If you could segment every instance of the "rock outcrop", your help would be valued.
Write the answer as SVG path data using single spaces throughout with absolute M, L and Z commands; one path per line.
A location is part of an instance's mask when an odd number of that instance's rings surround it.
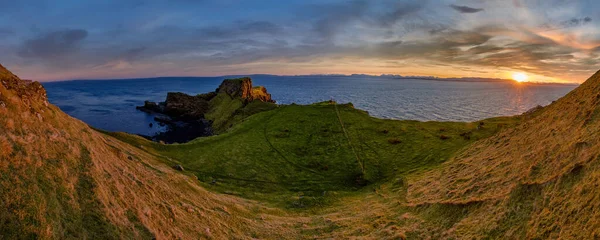
M 253 87 L 251 78 L 246 77 L 244 78 L 232 79 L 228 79 L 224 80 L 216 91 L 218 93 L 225 93 L 232 97 L 238 97 L 248 102 L 255 100 L 259 100 L 265 102 L 275 102 L 265 88 L 261 86 Z
M 212 123 L 215 121 L 219 122 L 218 128 L 222 128 L 230 117 L 232 119 L 238 110 L 242 109 L 251 103 L 256 101 L 273 105 L 275 102 L 267 91 L 265 87 L 260 86 L 254 87 L 251 78 L 225 79 L 215 91 L 194 96 L 179 92 L 168 92 L 165 102 L 155 102 L 145 101 L 143 106 L 135 107 L 139 110 L 151 114 L 155 114 L 155 120 L 169 127 L 166 132 L 156 134 L 150 138 L 157 141 L 174 142 L 186 142 L 201 136 L 208 136 L 214 134 Z M 256 111 L 240 111 L 245 114 L 249 113 L 256 113 Z M 237 101 L 238 104 L 231 103 Z
M 29 80 L 20 80 L 17 76 L 13 74 L 1 65 L 0 66 L 0 82 L 7 90 L 11 90 L 15 92 L 17 96 L 21 98 L 25 102 L 23 103 L 29 104 L 29 101 L 38 101 L 43 102 L 46 106 L 48 105 L 46 92 L 42 85 L 38 82 L 33 81 Z
M 205 113 L 209 110 L 209 101 L 201 97 L 197 96 L 191 96 L 183 93 L 175 92 L 177 93 L 172 92 L 167 94 L 167 98 L 164 104 L 164 113 L 170 116 L 174 116 L 180 118 L 190 119 L 194 119 L 203 118 Z

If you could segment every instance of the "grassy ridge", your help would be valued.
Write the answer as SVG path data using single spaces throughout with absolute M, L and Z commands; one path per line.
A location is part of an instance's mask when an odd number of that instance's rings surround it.
M 281 106 L 275 110 L 259 113 L 248 118 L 242 123 L 236 125 L 225 133 L 214 137 L 200 138 L 186 144 L 161 145 L 123 134 L 110 134 L 137 146 L 142 145 L 161 156 L 172 164 L 182 164 L 187 171 L 192 173 L 209 188 L 222 192 L 270 202 L 290 207 L 305 207 L 315 205 L 322 205 L 337 195 L 352 194 L 367 185 L 375 185 L 401 177 L 406 174 L 433 168 L 450 158 L 457 151 L 476 140 L 490 136 L 506 125 L 516 123 L 519 118 L 496 118 L 475 123 L 398 121 L 372 118 L 364 111 L 354 109 L 351 104 L 339 105 L 326 102 L 305 106 L 297 105 Z
M 217 133 L 221 133 L 247 117 L 258 112 L 270 110 L 276 107 L 275 103 L 264 102 L 257 100 L 244 104 L 242 98 L 232 97 L 225 93 L 219 93 L 209 102 L 210 106 L 210 111 L 205 115 L 206 119 L 213 121 L 212 127 Z

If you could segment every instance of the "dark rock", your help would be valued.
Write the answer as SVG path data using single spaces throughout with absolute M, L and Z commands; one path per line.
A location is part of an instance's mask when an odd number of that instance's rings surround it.
M 356 185 L 359 186 L 365 186 L 369 184 L 369 181 L 365 179 L 363 174 L 358 174 L 360 175 L 356 175 L 355 182 Z
M 188 142 L 198 137 L 205 136 L 209 136 L 213 135 L 212 129 L 209 121 L 204 119 L 193 121 L 171 121 L 166 124 L 162 122 L 159 122 L 159 125 L 163 125 L 167 126 L 167 131 L 155 134 L 151 139 L 154 141 L 162 141 L 168 143 L 183 143 Z
M 167 98 L 165 102 L 165 107 L 163 113 L 173 117 L 179 118 L 190 119 L 196 119 L 203 118 L 205 113 L 207 113 L 209 109 L 209 102 L 202 97 L 198 96 L 191 96 L 184 93 L 176 92 L 171 92 L 167 94 Z
M 127 156 L 128 160 L 133 160 L 132 156 L 128 156 L 128 158 Z
M 471 131 L 465 132 L 464 132 L 459 135 L 464 138 L 466 140 L 470 140 L 471 138 L 472 132 Z M 479 130 L 479 125 L 478 128 Z
M 174 165 L 173 168 L 174 169 L 178 171 L 184 171 L 184 170 L 183 166 L 179 165 Z
M 164 108 L 164 107 L 154 102 L 146 101 L 145 100 L 144 105 L 142 108 L 148 111 L 153 112 L 162 112 Z
M 169 117 L 165 115 L 158 115 L 154 117 L 154 120 L 158 122 L 159 122 L 159 126 L 160 124 L 161 123 L 170 123 L 174 121 Z
M 525 115 L 529 115 L 534 113 L 544 108 L 540 105 L 537 105 L 537 106 L 528 110 L 524 113 L 522 114 Z

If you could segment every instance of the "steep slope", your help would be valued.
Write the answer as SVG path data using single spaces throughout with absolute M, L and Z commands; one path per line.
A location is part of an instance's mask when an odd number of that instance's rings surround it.
M 600 175 L 600 73 L 596 73 L 582 85 L 564 97 L 539 111 L 516 127 L 504 130 L 495 136 L 478 142 L 464 151 L 439 169 L 424 173 L 411 182 L 408 191 L 408 202 L 415 205 L 434 204 L 459 205 L 463 206 L 476 205 L 468 215 L 455 225 L 449 234 L 463 237 L 504 236 L 511 238 L 550 239 L 592 239 L 600 236 Z
M 83 123 L 68 116 L 47 102 L 44 90 L 39 83 L 25 83 L 0 66 L 0 207 L 0 239 L 38 238 L 45 239 L 85 238 L 92 239 L 136 238 L 183 239 L 238 237 L 280 238 L 287 235 L 294 235 L 295 230 L 288 228 L 280 210 L 272 210 L 251 202 L 233 197 L 213 194 L 199 187 L 194 177 L 184 175 L 170 168 L 154 156 L 91 129 Z M 301 217 L 294 222 L 303 222 Z

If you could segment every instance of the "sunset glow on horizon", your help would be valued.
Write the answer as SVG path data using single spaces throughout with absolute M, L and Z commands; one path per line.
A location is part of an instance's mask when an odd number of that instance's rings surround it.
M 528 76 L 525 73 L 519 72 L 512 74 L 512 79 L 518 82 L 525 82 L 528 80 Z
M 594 10 L 600 8 L 600 2 L 551 0 L 547 1 L 467 1 L 451 0 L 429 1 L 388 0 L 374 1 L 359 0 L 351 1 L 336 0 L 324 2 L 315 0 L 299 1 L 181 1 L 167 2 L 147 0 L 132 2 L 115 1 L 46 2 L 41 0 L 3 2 L 0 29 L 0 50 L 4 54 L 0 62 L 23 78 L 44 81 L 76 79 L 93 79 L 174 76 L 209 76 L 267 74 L 290 75 L 327 74 L 391 74 L 409 76 L 466 77 L 515 79 L 512 73 L 526 73 L 527 82 L 582 82 L 600 68 L 600 23 Z

